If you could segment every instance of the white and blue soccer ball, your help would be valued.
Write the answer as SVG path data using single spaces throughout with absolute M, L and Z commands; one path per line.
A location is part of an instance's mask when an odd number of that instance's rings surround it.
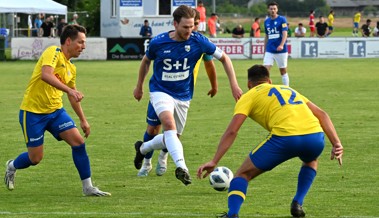
M 233 178 L 233 172 L 228 168 L 224 166 L 220 166 L 220 167 L 215 168 L 213 172 L 210 173 L 209 178 L 210 185 L 216 190 L 219 191 L 224 191 L 229 189 L 230 183 Z

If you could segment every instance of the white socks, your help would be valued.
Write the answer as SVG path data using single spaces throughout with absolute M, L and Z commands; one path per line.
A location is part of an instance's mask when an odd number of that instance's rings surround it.
M 282 83 L 287 86 L 289 86 L 289 78 L 288 73 L 284 73 L 286 74 L 282 75 Z
M 14 160 L 12 161 L 8 164 L 7 169 L 10 171 L 16 171 L 16 167 L 15 169 L 13 162 L 14 164 Z
M 152 139 L 150 141 L 144 142 L 140 149 L 141 153 L 144 154 L 144 155 L 153 150 L 159 150 L 164 149 L 166 148 L 165 144 L 163 140 L 164 135 L 163 134 L 159 134 Z
M 177 136 L 177 131 L 175 130 L 169 130 L 164 132 L 164 137 L 166 146 L 176 166 L 176 167 L 180 167 L 188 171 L 188 169 L 185 163 L 184 156 L 183 148 L 182 144 Z
M 156 136 L 151 140 L 143 143 L 143 144 L 140 149 L 140 150 L 142 154 L 146 154 L 151 151 L 154 150 L 161 150 L 167 148 L 176 166 L 176 167 L 180 167 L 186 170 L 188 170 L 188 169 L 185 163 L 184 156 L 183 148 L 182 144 L 177 136 L 177 131 L 175 130 L 167 130 L 169 131 L 164 131 L 164 133 L 163 134 L 159 134 Z M 147 161 L 146 159 L 143 161 Z
M 93 187 L 92 181 L 90 176 L 89 178 L 82 180 L 83 189 L 90 188 L 88 187 Z

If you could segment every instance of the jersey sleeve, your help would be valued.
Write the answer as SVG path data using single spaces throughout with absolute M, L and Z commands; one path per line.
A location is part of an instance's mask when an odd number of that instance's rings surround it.
M 288 31 L 288 27 L 286 18 L 283 16 L 282 17 L 282 31 Z
M 198 37 L 199 42 L 200 42 L 203 53 L 210 55 L 214 55 L 214 54 L 216 50 L 216 45 L 211 42 L 210 42 L 208 38 L 198 33 L 196 33 Z
M 151 40 L 150 41 L 150 42 L 145 53 L 146 56 L 151 60 L 152 60 L 156 59 L 155 49 L 156 45 L 157 37 L 155 37 Z
M 59 55 L 61 51 L 59 47 L 55 46 L 51 46 L 44 51 L 42 55 L 42 66 L 46 66 L 44 65 L 50 66 L 54 68 L 56 68 L 56 66 L 59 60 Z
M 234 110 L 234 115 L 238 114 L 242 114 L 248 116 L 249 116 L 250 113 L 253 107 L 253 105 L 251 101 L 251 92 L 248 92 L 241 96 L 241 97 L 236 104 Z

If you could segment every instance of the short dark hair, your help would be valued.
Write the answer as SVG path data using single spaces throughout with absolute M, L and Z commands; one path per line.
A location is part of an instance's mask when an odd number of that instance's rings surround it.
M 268 8 L 271 6 L 275 6 L 279 7 L 279 4 L 277 2 L 273 1 L 268 4 Z
M 252 67 L 248 69 L 248 79 L 250 82 L 257 83 L 265 82 L 270 78 L 268 69 L 263 65 L 253 65 Z
M 302 25 L 304 24 L 300 23 L 297 25 L 304 26 Z
M 149 21 L 146 19 L 145 18 L 144 23 L 147 23 Z
M 175 21 L 180 24 L 181 18 L 195 18 L 196 14 L 194 10 L 190 7 L 185 5 L 180 5 L 173 13 L 174 22 Z
M 367 19 L 366 21 L 367 23 L 371 22 L 371 19 Z
M 315 10 L 310 10 L 310 14 L 312 14 L 314 11 Z
M 61 45 L 65 44 L 65 42 L 67 38 L 72 38 L 70 39 L 75 40 L 77 37 L 79 32 L 86 34 L 86 29 L 82 26 L 74 24 L 75 25 L 66 25 L 63 29 L 60 37 L 60 41 Z
M 256 16 L 255 21 L 257 21 L 261 18 L 257 17 Z

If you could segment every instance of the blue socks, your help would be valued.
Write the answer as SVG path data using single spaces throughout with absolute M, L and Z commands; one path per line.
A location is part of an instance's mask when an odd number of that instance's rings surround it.
M 246 197 L 246 194 L 248 185 L 248 181 L 245 179 L 241 177 L 235 177 L 231 182 L 228 192 L 228 206 L 229 210 L 228 212 L 228 216 L 231 217 L 234 215 L 238 215 L 240 208 Z
M 21 153 L 13 162 L 14 167 L 17 169 L 22 169 L 27 168 L 32 165 L 36 165 L 34 164 L 33 164 L 29 158 L 28 153 L 29 152 L 23 152 L 25 153 Z
M 306 166 L 302 166 L 298 176 L 298 180 L 297 191 L 293 201 L 297 201 L 300 205 L 303 205 L 303 202 L 306 195 L 310 188 L 317 173 L 313 168 Z
M 85 143 L 82 144 L 78 146 L 71 146 L 72 150 L 72 155 L 74 163 L 79 173 L 81 180 L 83 180 L 91 177 L 90 163 L 85 147 Z
M 145 142 L 152 140 L 155 136 L 156 135 L 150 135 L 145 131 L 144 137 L 143 140 Z M 145 155 L 145 159 L 151 159 L 153 155 L 154 151 L 154 150 L 150 152 L 149 152 Z

